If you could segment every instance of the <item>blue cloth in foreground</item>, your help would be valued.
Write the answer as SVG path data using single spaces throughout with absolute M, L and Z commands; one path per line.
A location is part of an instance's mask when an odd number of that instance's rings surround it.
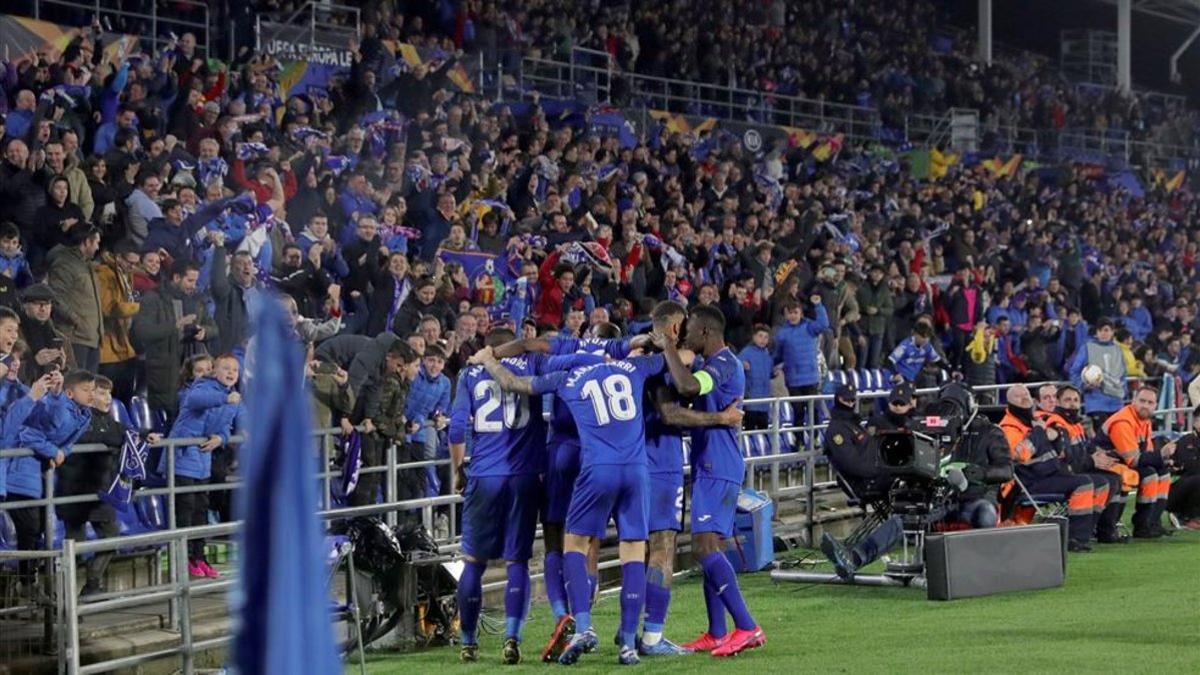
M 303 350 L 286 325 L 280 302 L 261 302 L 254 320 L 257 353 L 256 371 L 247 396 L 248 439 L 240 453 L 245 485 L 237 494 L 237 513 L 242 520 L 240 594 L 234 602 L 237 619 L 234 653 L 236 671 L 243 675 L 294 673 L 322 675 L 342 672 L 335 652 L 323 553 L 323 537 L 315 516 L 318 506 L 316 447 L 304 379 Z

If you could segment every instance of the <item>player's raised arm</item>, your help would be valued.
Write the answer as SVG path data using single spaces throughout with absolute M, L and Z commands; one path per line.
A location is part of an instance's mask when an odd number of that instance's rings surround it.
M 723 410 L 715 412 L 704 412 L 685 407 L 678 400 L 672 389 L 666 386 L 658 386 L 654 392 L 654 402 L 664 422 L 672 426 L 690 428 L 701 427 L 724 426 L 740 428 L 745 413 L 739 407 L 740 399 L 735 400 Z
M 652 336 L 655 346 L 662 349 L 673 384 L 674 389 L 683 397 L 690 398 L 700 395 L 702 391 L 701 383 L 681 358 L 677 347 L 679 335 L 680 325 L 677 323 L 666 326 L 663 332 L 656 332 Z
M 530 338 L 513 340 L 498 346 L 494 348 L 494 355 L 496 359 L 510 358 L 528 353 L 537 353 L 546 354 L 551 353 L 551 344 L 549 339 L 542 337 Z
M 503 391 L 508 391 L 528 395 L 533 394 L 532 382 L 533 378 L 517 376 L 502 365 L 495 355 L 492 347 L 484 347 L 469 358 L 468 363 L 472 365 L 482 365 Z

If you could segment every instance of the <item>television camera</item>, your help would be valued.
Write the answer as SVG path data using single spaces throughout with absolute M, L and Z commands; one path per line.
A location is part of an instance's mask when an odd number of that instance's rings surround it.
M 878 431 L 868 442 L 880 474 L 890 486 L 874 495 L 850 495 L 851 501 L 865 508 L 863 522 L 844 542 L 850 547 L 895 515 L 901 519 L 904 534 L 901 547 L 894 555 L 885 558 L 886 566 L 883 575 L 856 575 L 849 582 L 833 574 L 780 569 L 772 572 L 772 579 L 824 583 L 851 583 L 869 585 L 924 586 L 924 537 L 954 506 L 960 493 L 967 488 L 972 467 L 952 464 L 951 460 L 957 447 L 970 432 L 970 426 L 979 412 L 973 395 L 967 385 L 951 383 L 939 389 L 938 398 L 928 406 L 925 416 L 917 419 L 906 429 Z

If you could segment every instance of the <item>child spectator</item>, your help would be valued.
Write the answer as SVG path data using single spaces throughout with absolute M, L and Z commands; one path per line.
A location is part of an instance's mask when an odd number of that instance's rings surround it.
M 893 380 L 915 383 L 922 371 L 927 365 L 939 362 L 940 358 L 931 343 L 933 332 L 929 325 L 919 321 L 914 327 L 910 336 L 902 341 L 892 352 L 888 358 L 894 372 Z
M 71 454 L 58 472 L 58 495 L 95 495 L 107 489 L 112 480 L 115 461 L 123 444 L 125 427 L 111 416 L 113 382 L 106 377 L 96 376 L 90 424 L 78 441 L 83 444 L 103 444 L 108 451 Z M 117 537 L 119 530 L 116 511 L 107 501 L 75 503 L 58 506 L 56 511 L 65 524 L 65 536 L 80 542 L 85 541 L 85 526 L 90 522 L 98 538 Z M 104 592 L 104 574 L 116 551 L 96 552 L 86 564 L 86 582 L 80 595 L 85 596 Z
M 20 242 L 20 232 L 17 226 L 9 221 L 0 225 L 0 273 L 11 278 L 18 288 L 23 288 L 34 281 L 30 268 Z
M 10 463 L 8 478 L 8 500 L 39 499 L 43 496 L 42 471 L 45 466 L 61 467 L 78 439 L 89 427 L 91 419 L 91 406 L 95 385 L 95 376 L 87 371 L 74 371 L 65 377 L 56 370 L 39 379 L 31 388 L 27 396 L 11 406 L 5 421 L 5 430 L 20 428 L 13 445 L 31 449 L 35 456 L 16 458 Z M 31 550 L 37 548 L 39 536 L 42 532 L 41 508 L 31 507 L 9 511 L 17 531 L 19 550 Z
M 227 354 L 214 359 L 212 373 L 196 380 L 183 392 L 179 415 L 172 426 L 169 434 L 169 438 L 207 438 L 202 444 L 174 447 L 175 484 L 179 487 L 190 487 L 207 483 L 212 475 L 212 452 L 227 444 L 240 409 L 241 395 L 232 388 L 238 381 L 239 363 L 235 356 Z M 208 496 L 206 492 L 180 493 L 176 500 L 176 527 L 188 527 L 207 524 Z M 189 539 L 188 572 L 190 576 L 216 578 L 220 574 L 206 562 L 203 538 Z M 159 462 L 158 472 L 166 476 L 168 455 L 164 452 Z
M 737 354 L 746 372 L 746 385 L 745 394 L 748 399 L 768 398 L 771 394 L 771 381 L 773 374 L 773 359 L 769 348 L 770 330 L 767 326 L 759 324 L 754 328 L 751 343 L 747 345 Z M 744 429 L 766 429 L 769 425 L 769 403 L 751 403 L 745 405 Z

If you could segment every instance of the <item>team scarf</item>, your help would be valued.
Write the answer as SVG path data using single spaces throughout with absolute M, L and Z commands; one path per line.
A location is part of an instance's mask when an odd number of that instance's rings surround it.
M 198 177 L 201 184 L 206 186 L 215 180 L 223 180 L 229 171 L 229 167 L 226 161 L 220 157 L 216 157 L 209 159 L 199 159 L 197 168 Z
M 574 241 L 561 256 L 564 261 L 577 265 L 583 263 L 602 268 L 611 269 L 612 261 L 607 250 L 596 242 L 584 242 Z
M 238 160 L 246 160 L 269 153 L 269 149 L 265 144 L 254 142 L 246 142 L 238 145 L 236 152 Z
M 131 503 L 134 490 L 135 481 L 144 481 L 147 476 L 145 465 L 148 455 L 148 446 L 138 433 L 132 430 L 125 430 L 124 435 L 124 441 L 121 449 L 119 469 L 107 490 L 100 492 L 98 497 L 115 508 L 121 508 Z

